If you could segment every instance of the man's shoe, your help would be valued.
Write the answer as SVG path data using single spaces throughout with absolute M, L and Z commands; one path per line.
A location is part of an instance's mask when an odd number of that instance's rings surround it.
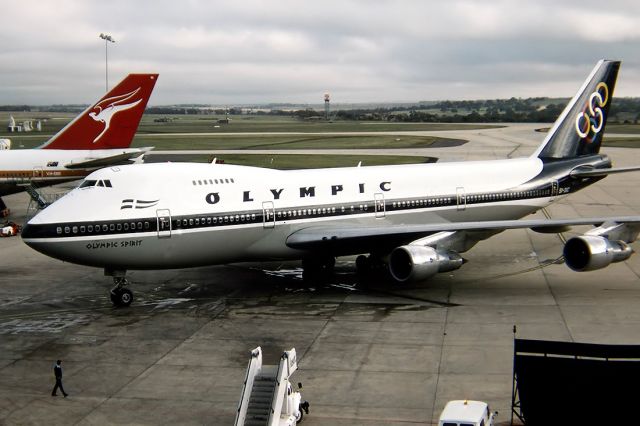
M 64 398 L 66 398 L 68 395 L 69 394 L 64 394 Z

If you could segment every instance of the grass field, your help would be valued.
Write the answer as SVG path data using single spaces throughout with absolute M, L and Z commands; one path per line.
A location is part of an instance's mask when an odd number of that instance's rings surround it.
M 640 124 L 612 124 L 610 123 L 606 125 L 605 133 L 633 134 L 640 134 Z
M 603 141 L 603 147 L 610 147 L 631 148 L 640 148 L 640 138 L 607 138 L 605 137 Z
M 465 140 L 425 136 L 362 135 L 266 135 L 207 135 L 179 136 L 137 135 L 134 139 L 133 146 L 141 147 L 146 146 L 153 146 L 158 150 L 185 149 L 209 149 L 213 150 L 230 149 L 238 149 L 249 150 L 254 149 L 269 150 L 292 149 L 378 149 L 421 148 L 464 145 Z
M 232 116 L 230 124 L 217 124 L 219 117 L 206 115 L 147 115 L 142 118 L 137 134 L 194 133 L 235 133 L 258 132 L 302 132 L 306 133 L 321 132 L 377 132 L 400 131 L 429 131 L 467 129 L 480 129 L 500 127 L 495 125 L 479 124 L 419 123 L 368 122 L 362 121 L 337 121 L 333 122 L 319 121 L 306 121 L 290 117 L 268 116 Z M 10 114 L 18 121 L 29 119 L 48 119 L 43 124 L 42 134 L 54 134 L 75 117 L 74 113 L 26 112 L 0 112 L 0 123 L 8 124 Z M 167 118 L 169 122 L 155 122 L 154 119 Z M 2 133 L 6 126 L 1 126 L 0 135 Z
M 215 158 L 229 164 L 263 167 L 285 170 L 294 169 L 328 168 L 337 167 L 356 167 L 360 161 L 363 166 L 398 164 L 430 163 L 434 162 L 438 159 L 431 157 L 404 156 L 356 155 L 308 155 L 272 154 L 267 155 L 251 154 L 236 154 L 206 155 L 190 154 L 177 156 L 150 155 L 149 162 L 177 161 L 200 162 L 210 162 Z
M 152 146 L 159 150 L 182 149 L 265 149 L 273 150 L 284 149 L 344 149 L 357 148 L 366 149 L 389 148 L 421 148 L 459 145 L 465 142 L 461 140 L 429 136 L 388 135 L 383 133 L 388 131 L 439 130 L 484 128 L 496 126 L 419 123 L 391 123 L 341 122 L 329 123 L 306 122 L 287 117 L 240 116 L 227 125 L 218 125 L 212 116 L 170 116 L 171 121 L 158 123 L 153 120 L 164 116 L 144 116 L 132 146 L 137 147 Z M 3 134 L 0 131 L 0 137 L 7 137 L 13 140 L 13 149 L 32 148 L 41 144 L 67 124 L 76 115 L 69 113 L 11 113 L 17 121 L 28 119 L 48 118 L 41 132 Z M 253 133 L 256 132 L 293 132 L 304 133 L 327 132 L 381 132 L 375 135 L 294 135 L 272 134 L 232 135 L 228 133 Z M 0 121 L 8 122 L 9 113 L 1 112 Z

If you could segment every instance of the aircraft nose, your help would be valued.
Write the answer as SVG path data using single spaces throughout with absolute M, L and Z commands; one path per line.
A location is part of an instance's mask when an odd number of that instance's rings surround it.
M 21 233 L 22 238 L 27 240 L 31 238 L 34 238 L 34 226 L 27 223 L 23 227 Z M 24 241 L 28 244 L 29 244 L 28 241 Z
M 30 222 L 25 224 L 20 235 L 26 244 L 30 245 L 30 240 L 51 237 L 53 237 L 52 232 L 51 226 L 46 224 L 34 224 Z

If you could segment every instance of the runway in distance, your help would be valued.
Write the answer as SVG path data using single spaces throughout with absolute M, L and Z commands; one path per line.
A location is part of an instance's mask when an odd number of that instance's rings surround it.
M 58 184 L 83 178 L 93 171 L 105 166 L 130 163 L 140 158 L 148 149 L 130 147 L 147 103 L 157 80 L 159 74 L 130 74 L 97 102 L 88 108 L 41 146 L 34 149 L 0 150 L 0 197 L 33 188 Z
M 302 259 L 305 277 L 331 270 L 337 256 L 357 255 L 358 270 L 385 269 L 396 282 L 427 279 L 439 272 L 455 270 L 464 264 L 461 254 L 480 241 L 507 229 L 528 228 L 542 232 L 562 232 L 572 225 L 596 225 L 592 230 L 565 243 L 564 253 L 567 265 L 578 272 L 599 269 L 628 258 L 633 253 L 628 244 L 636 240 L 640 227 L 640 216 L 626 217 L 575 218 L 551 220 L 520 220 L 528 215 L 615 172 L 633 171 L 640 168 L 614 169 L 608 156 L 599 153 L 620 62 L 600 60 L 537 149 L 530 157 L 502 160 L 284 171 L 224 164 L 140 164 L 107 168 L 91 173 L 81 185 L 31 219 L 21 233 L 25 243 L 42 253 L 69 262 L 102 268 L 115 280 L 110 299 L 117 305 L 128 305 L 134 299 L 125 279 L 125 270 L 182 268 L 247 261 Z

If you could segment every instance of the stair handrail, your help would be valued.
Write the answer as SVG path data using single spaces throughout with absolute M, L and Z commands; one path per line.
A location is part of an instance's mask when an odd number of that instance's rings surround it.
M 244 425 L 252 388 L 253 386 L 255 377 L 261 372 L 262 366 L 262 351 L 260 346 L 259 346 L 251 351 L 251 355 L 242 389 L 240 401 L 237 410 L 234 425 L 239 426 Z
M 277 426 L 279 422 L 283 403 L 285 397 L 290 375 L 297 369 L 297 358 L 295 348 L 284 352 L 281 358 L 276 376 L 276 386 L 274 387 L 272 399 L 271 410 L 269 415 L 268 426 Z

